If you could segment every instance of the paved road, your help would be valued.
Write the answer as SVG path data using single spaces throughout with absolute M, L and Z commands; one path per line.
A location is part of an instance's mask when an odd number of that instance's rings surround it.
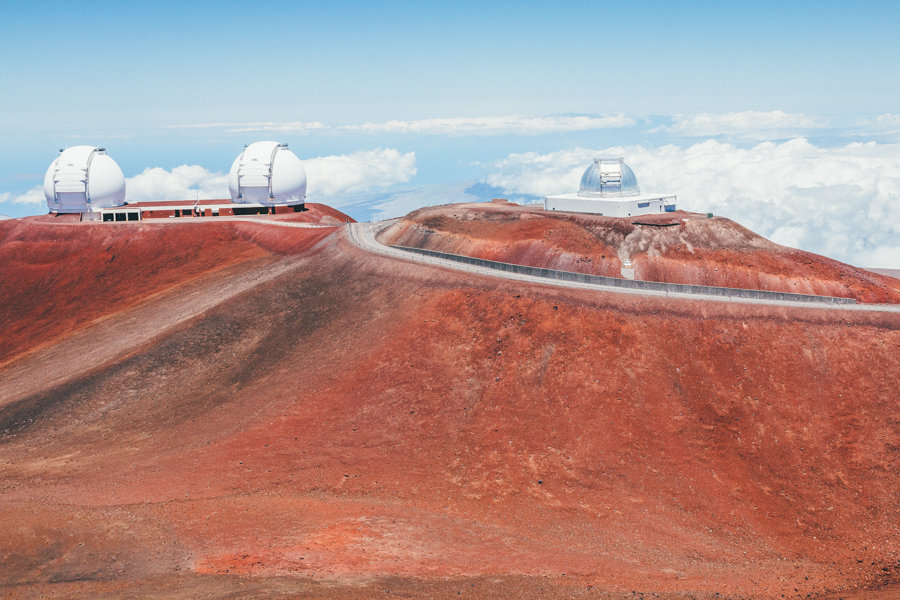
M 813 309 L 900 313 L 900 305 L 884 304 L 831 304 L 769 299 L 758 299 L 714 296 L 706 294 L 629 289 L 595 284 L 552 279 L 523 274 L 507 272 L 476 265 L 470 265 L 435 257 L 410 252 L 380 244 L 373 235 L 395 220 L 373 224 L 365 223 L 348 224 L 349 237 L 356 245 L 365 250 L 394 258 L 428 264 L 493 277 L 497 277 L 545 285 L 575 288 L 645 296 L 767 305 L 800 307 Z

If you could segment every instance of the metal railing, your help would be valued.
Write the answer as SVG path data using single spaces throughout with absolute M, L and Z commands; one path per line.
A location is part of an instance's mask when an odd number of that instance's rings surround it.
M 569 281 L 618 288 L 661 292 L 725 297 L 731 298 L 770 300 L 833 304 L 857 304 L 854 298 L 847 298 L 762 290 L 636 280 L 625 279 L 507 263 L 424 249 L 395 245 L 390 248 L 411 252 L 466 264 L 484 267 L 496 270 L 550 279 Z

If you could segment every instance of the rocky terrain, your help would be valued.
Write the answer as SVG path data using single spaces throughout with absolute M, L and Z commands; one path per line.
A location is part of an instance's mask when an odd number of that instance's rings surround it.
M 512 204 L 486 204 L 482 203 L 429 207 L 414 211 L 385 231 L 379 238 L 383 243 L 423 248 L 499 261 L 614 277 L 623 277 L 623 266 L 633 269 L 628 275 L 635 279 L 666 282 L 767 290 L 854 298 L 861 302 L 900 303 L 900 280 L 803 251 L 777 245 L 724 217 L 714 217 L 681 211 L 623 219 L 576 213 L 560 213 Z
M 895 593 L 900 576 L 900 392 L 900 319 L 896 314 L 666 299 L 568 289 L 472 275 L 366 253 L 351 243 L 344 228 L 304 229 L 252 223 L 112 224 L 52 223 L 48 217 L 0 223 L 0 596 L 13 598 L 156 597 L 358 598 L 363 597 L 504 598 L 858 598 Z M 484 238 L 507 236 L 508 216 L 463 221 Z M 590 247 L 587 234 L 578 243 L 587 257 L 619 250 L 613 241 Z M 889 294 L 896 282 L 879 277 L 867 292 Z M 564 265 L 566 240 L 553 238 L 556 264 Z M 513 227 L 530 228 L 536 219 L 516 219 Z M 386 236 L 404 239 L 403 222 Z

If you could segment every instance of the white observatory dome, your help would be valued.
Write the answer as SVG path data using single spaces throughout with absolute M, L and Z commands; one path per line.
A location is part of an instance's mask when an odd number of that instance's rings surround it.
M 624 162 L 623 158 L 596 158 L 593 163 L 583 174 L 578 195 L 582 196 L 605 197 L 619 197 L 636 196 L 640 193 L 636 178 L 633 172 Z
M 287 205 L 305 203 L 307 180 L 305 170 L 301 161 L 285 144 L 269 141 L 259 141 L 246 146 L 244 150 L 235 160 L 230 170 L 229 187 L 232 201 L 242 203 L 259 203 L 265 205 Z
M 44 193 L 50 212 L 65 213 L 81 213 L 124 204 L 125 192 L 125 179 L 122 171 L 116 162 L 106 154 L 106 149 L 83 145 L 66 148 L 60 151 L 60 155 L 50 164 L 44 179 Z

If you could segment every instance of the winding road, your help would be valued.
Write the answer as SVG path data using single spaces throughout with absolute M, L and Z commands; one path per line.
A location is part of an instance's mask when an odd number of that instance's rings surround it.
M 431 256 L 406 251 L 382 244 L 375 239 L 375 233 L 390 225 L 394 220 L 371 223 L 354 223 L 348 224 L 349 237 L 360 249 L 394 258 L 422 263 L 492 277 L 496 277 L 538 284 L 627 294 L 631 294 L 689 300 L 704 300 L 722 302 L 732 302 L 762 305 L 785 306 L 832 310 L 841 310 L 900 313 L 900 305 L 886 304 L 832 304 L 770 299 L 727 297 L 706 294 L 621 288 L 612 286 L 554 279 L 524 274 L 509 272 L 482 266 L 466 264 Z
M 761 298 L 744 298 L 732 296 L 722 296 L 693 292 L 665 291 L 642 289 L 633 289 L 601 284 L 565 280 L 511 272 L 483 266 L 468 264 L 412 252 L 382 244 L 376 240 L 375 234 L 399 219 L 390 219 L 372 223 L 346 223 L 349 239 L 357 246 L 366 251 L 397 259 L 416 262 L 491 277 L 515 280 L 536 284 L 628 294 L 688 300 L 703 300 L 762 305 L 800 307 L 828 310 L 840 310 L 900 313 L 900 304 L 835 304 Z M 149 219 L 138 222 L 144 224 L 180 224 L 210 222 L 247 222 L 271 226 L 299 228 L 339 228 L 344 224 L 324 224 L 271 220 L 249 217 L 200 217 L 187 219 Z M 103 223 L 104 226 L 117 225 L 127 226 L 136 222 Z M 72 226 L 76 223 L 66 222 L 50 224 Z M 99 225 L 98 221 L 79 225 Z

